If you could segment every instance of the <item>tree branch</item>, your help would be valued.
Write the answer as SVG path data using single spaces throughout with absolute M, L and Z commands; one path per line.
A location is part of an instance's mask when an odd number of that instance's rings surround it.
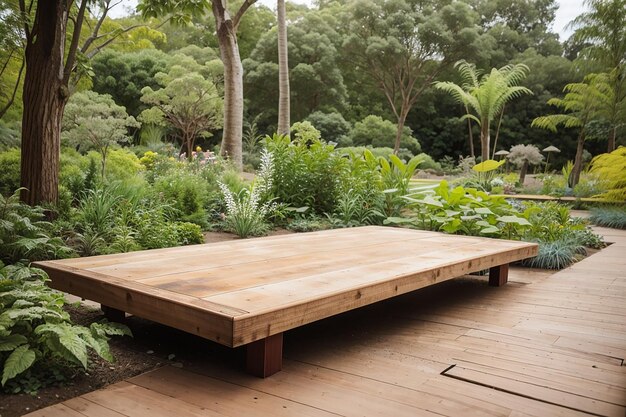
M 81 48 L 81 53 L 85 54 L 87 50 L 96 39 L 97 39 L 99 31 L 106 18 L 108 13 L 110 9 L 121 2 L 119 2 L 110 7 L 110 1 L 106 1 L 104 9 L 95 26 L 92 31 L 92 34 L 87 39 Z
M 257 0 L 245 0 L 244 2 L 237 12 L 234 18 L 233 19 L 233 23 L 234 31 L 236 32 L 242 17 L 244 14 Z
M 0 119 L 1 119 L 11 106 L 13 104 L 16 94 L 18 88 L 20 83 L 24 68 L 25 68 L 26 60 L 24 59 L 23 58 L 22 62 L 18 75 L 18 77 L 11 97 L 2 109 L 0 109 Z
M 80 38 L 80 34 L 84 20 L 84 17 L 88 0 L 82 0 L 79 9 L 74 26 L 70 47 L 66 61 L 64 69 L 63 80 L 63 85 L 68 85 L 71 74 L 73 70 L 76 59 L 78 44 Z
M 30 6 L 32 6 L 32 2 L 29 6 L 29 10 L 27 12 L 25 2 L 24 0 L 19 0 L 19 6 L 21 17 L 23 24 L 27 43 L 30 43 L 31 35 L 30 27 L 28 25 L 28 17 L 30 10 Z

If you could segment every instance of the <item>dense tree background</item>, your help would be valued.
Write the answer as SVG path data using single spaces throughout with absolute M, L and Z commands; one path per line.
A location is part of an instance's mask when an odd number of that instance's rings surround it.
M 577 132 L 569 128 L 552 132 L 530 127 L 535 118 L 555 112 L 547 103 L 550 98 L 562 96 L 566 84 L 580 82 L 589 72 L 613 73 L 615 97 L 614 110 L 593 132 L 585 148 L 594 155 L 607 149 L 611 131 L 618 145 L 624 144 L 624 98 L 626 94 L 623 42 L 607 43 L 605 39 L 623 39 L 626 25 L 602 18 L 604 2 L 590 1 L 591 11 L 575 20 L 573 38 L 562 40 L 552 29 L 557 4 L 555 0 L 453 0 L 439 1 L 395 0 L 320 0 L 311 8 L 286 2 L 291 106 L 291 122 L 310 120 L 322 133 L 323 138 L 343 146 L 369 144 L 393 148 L 396 134 L 390 134 L 390 123 L 396 130 L 402 106 L 399 86 L 410 71 L 403 73 L 399 65 L 403 59 L 415 74 L 414 98 L 409 104 L 400 147 L 425 152 L 437 160 L 447 156 L 456 159 L 470 154 L 468 123 L 459 119 L 465 109 L 448 95 L 431 87 L 433 81 L 463 82 L 452 66 L 459 59 L 467 60 L 483 72 L 509 64 L 526 64 L 530 71 L 522 84 L 534 93 L 507 103 L 501 122 L 497 149 L 509 149 L 516 144 L 532 144 L 541 149 L 553 144 L 562 151 L 550 159 L 554 168 L 575 157 Z M 140 100 L 142 88 L 160 88 L 156 75 L 179 65 L 215 84 L 217 94 L 224 95 L 224 81 L 214 17 L 208 9 L 189 17 L 187 25 L 173 24 L 163 16 L 146 21 L 139 15 L 103 21 L 101 33 L 117 34 L 114 43 L 99 42 L 97 55 L 77 54 L 77 73 L 71 92 L 89 90 L 108 95 L 131 116 L 137 117 L 149 106 Z M 255 123 L 256 132 L 261 135 L 275 132 L 278 106 L 278 61 L 276 11 L 261 5 L 252 5 L 241 18 L 236 37 L 244 70 L 245 120 Z M 19 137 L 23 78 L 20 73 L 24 55 L 24 38 L 14 0 L 0 4 L 0 110 L 0 146 L 11 144 Z M 203 148 L 219 145 L 223 133 L 217 129 L 196 139 Z M 138 132 L 129 132 L 136 144 L 155 127 L 146 125 Z M 616 15 L 626 16 L 624 0 L 610 0 Z M 473 124 L 472 135 L 477 155 L 479 148 L 479 127 Z M 175 142 L 176 132 L 163 130 L 163 139 Z M 379 72 L 389 70 L 382 78 L 372 77 L 373 64 Z M 228 6 L 237 10 L 244 2 L 232 0 Z M 86 27 L 79 43 L 83 44 L 90 35 Z M 412 48 L 430 53 L 405 55 Z M 373 15 L 383 18 L 368 23 Z M 412 38 L 415 27 L 421 35 Z M 395 113 L 391 102 L 398 104 Z

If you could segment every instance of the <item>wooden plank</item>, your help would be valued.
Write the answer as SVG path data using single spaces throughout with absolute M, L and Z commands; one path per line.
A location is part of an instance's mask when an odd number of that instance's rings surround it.
M 446 371 L 446 375 L 468 382 L 480 384 L 485 386 L 492 387 L 511 393 L 546 402 L 552 404 L 556 404 L 564 406 L 573 410 L 613 417 L 623 417 L 626 409 L 622 406 L 557 390 L 552 388 L 546 384 L 543 386 L 516 380 L 492 374 L 486 371 L 470 369 L 460 366 L 456 366 Z
M 61 403 L 39 410 L 33 412 L 25 415 L 22 417 L 85 417 L 86 415 L 72 409 Z
M 52 287 L 84 298 L 97 301 L 109 307 L 123 311 L 209 339 L 228 346 L 232 346 L 232 316 L 225 315 L 223 311 L 209 310 L 214 304 L 206 303 L 202 300 L 191 300 L 173 295 L 169 298 L 171 294 L 155 291 L 148 288 L 134 288 L 130 285 L 114 283 L 108 283 L 93 279 L 77 272 L 60 271 L 55 269 L 48 269 Z
M 167 396 L 127 382 L 120 382 L 104 389 L 83 395 L 83 398 L 87 400 L 126 416 L 133 417 L 169 417 L 174 416 L 197 417 L 220 417 L 225 415 L 223 414 Z
M 91 401 L 87 400 L 82 397 L 77 397 L 72 399 L 64 401 L 62 404 L 81 414 L 88 417 L 120 417 L 124 416 L 124 415 L 110 409 L 102 406 Z
M 269 394 L 263 392 L 184 370 L 167 366 L 130 379 L 129 382 L 155 392 L 204 408 L 227 415 L 235 416 L 286 417 L 300 416 L 307 417 L 329 417 L 335 415 L 321 409 Z

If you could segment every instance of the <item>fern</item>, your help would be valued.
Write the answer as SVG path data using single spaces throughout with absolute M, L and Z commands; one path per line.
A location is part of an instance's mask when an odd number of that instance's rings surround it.
M 626 201 L 626 147 L 620 147 L 612 152 L 599 155 L 594 158 L 591 162 L 590 172 L 596 174 L 603 180 L 606 190 L 597 197 L 612 201 L 621 202 Z

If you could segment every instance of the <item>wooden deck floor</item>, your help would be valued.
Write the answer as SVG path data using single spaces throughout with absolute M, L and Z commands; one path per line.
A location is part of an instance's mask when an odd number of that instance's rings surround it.
M 249 376 L 226 361 L 235 362 L 239 351 L 225 348 L 221 355 L 209 356 L 196 366 L 182 369 L 165 367 L 34 413 L 29 416 L 334 416 L 566 416 L 592 415 L 624 417 L 626 410 L 626 232 L 604 229 L 599 229 L 613 245 L 566 270 L 553 274 L 511 269 L 509 285 L 499 288 L 487 288 L 486 282 L 473 279 L 457 279 L 290 331 L 285 334 L 285 359 L 283 371 L 265 380 Z

